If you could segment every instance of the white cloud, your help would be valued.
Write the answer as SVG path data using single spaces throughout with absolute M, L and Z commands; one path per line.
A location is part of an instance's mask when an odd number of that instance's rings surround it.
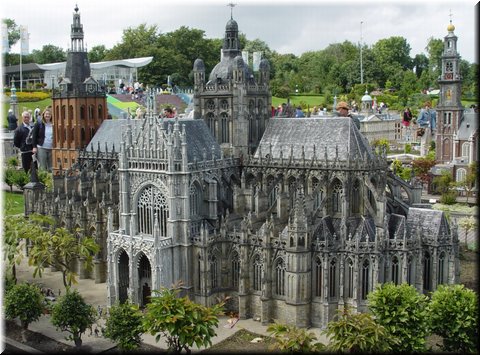
M 358 44 L 362 33 L 363 42 L 370 46 L 380 39 L 395 36 L 404 36 L 412 48 L 411 56 L 423 52 L 430 37 L 443 38 L 447 33 L 446 28 L 452 11 L 452 21 L 456 27 L 455 33 L 458 37 L 458 51 L 463 58 L 471 62 L 478 62 L 476 55 L 476 37 L 474 1 L 369 1 L 365 2 L 339 1 L 305 1 L 292 3 L 286 0 L 264 1 L 233 1 L 238 4 L 233 10 L 233 15 L 239 25 L 239 30 L 247 35 L 248 39 L 259 39 L 266 42 L 272 50 L 282 53 L 293 53 L 297 55 L 307 51 L 321 50 L 330 44 L 347 40 Z M 225 25 L 230 16 L 230 10 L 227 6 L 227 1 L 212 0 L 205 2 L 162 2 L 155 0 L 145 0 L 134 2 L 125 0 L 107 1 L 79 0 L 78 4 L 85 33 L 85 41 L 88 47 L 101 44 L 111 48 L 121 41 L 123 30 L 129 27 L 136 28 L 139 24 L 156 25 L 162 33 L 173 31 L 182 26 L 204 30 L 207 38 L 223 38 Z M 41 49 L 43 45 L 52 44 L 67 49 L 70 42 L 70 27 L 75 2 L 60 0 L 31 1 L 27 0 L 1 1 L 2 18 L 11 18 L 19 25 L 27 25 L 30 35 L 30 49 Z M 12 50 L 18 53 L 18 45 Z

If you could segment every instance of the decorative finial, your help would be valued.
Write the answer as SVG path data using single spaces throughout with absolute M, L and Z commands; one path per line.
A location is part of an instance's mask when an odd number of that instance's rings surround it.
M 75 7 L 74 11 L 78 13 L 79 7 L 78 9 L 78 4 L 76 4 Z
M 452 23 L 452 13 L 450 8 L 450 14 L 449 15 L 450 19 L 450 23 Z
M 233 7 L 234 7 L 237 5 L 233 3 L 229 3 L 229 4 L 226 5 L 230 7 L 231 7 L 231 19 L 233 19 Z

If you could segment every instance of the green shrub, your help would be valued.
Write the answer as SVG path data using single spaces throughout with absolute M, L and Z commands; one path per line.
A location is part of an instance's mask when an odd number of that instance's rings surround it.
M 170 351 L 180 353 L 183 349 L 189 353 L 192 346 L 195 345 L 199 348 L 203 346 L 212 346 L 211 340 L 216 334 L 215 329 L 219 324 L 218 315 L 223 313 L 223 302 L 210 307 L 206 307 L 195 303 L 186 297 L 177 297 L 180 290 L 180 285 L 176 285 L 171 289 L 153 290 L 154 295 L 150 299 L 150 303 L 147 304 L 147 311 L 144 317 L 144 329 L 152 335 L 154 335 L 157 343 L 161 336 L 165 337 Z
M 268 326 L 267 330 L 277 341 L 276 347 L 278 347 L 281 351 L 290 352 L 308 352 L 319 351 L 325 348 L 325 345 L 319 342 L 313 342 L 317 339 L 314 333 L 309 332 L 305 329 L 283 324 L 275 323 Z
M 43 312 L 43 305 L 44 297 L 37 286 L 26 283 L 23 283 L 12 286 L 5 295 L 4 305 L 5 309 L 5 315 L 7 319 L 12 319 L 19 318 L 23 329 L 28 329 L 29 324 L 39 319 Z
M 399 343 L 393 347 L 393 352 L 414 352 L 425 351 L 426 336 L 428 331 L 427 324 L 427 316 L 426 312 L 427 300 L 426 296 L 419 294 L 413 286 L 407 284 L 397 285 L 397 286 L 392 283 L 387 283 L 379 286 L 368 295 L 368 306 L 375 317 L 376 322 L 385 327 L 390 334 L 399 340 Z
M 96 312 L 92 305 L 86 303 L 77 290 L 72 290 L 68 289 L 65 295 L 59 298 L 58 303 L 54 304 L 52 308 L 51 319 L 51 323 L 58 329 L 69 333 L 71 334 L 65 338 L 68 340 L 74 341 L 76 347 L 80 347 L 82 344 L 81 336 L 96 321 Z
M 428 306 L 429 321 L 432 332 L 442 337 L 443 341 L 442 350 L 450 352 L 459 352 L 457 353 L 473 352 L 477 349 L 478 343 L 478 311 L 477 296 L 475 292 L 467 288 L 463 285 L 440 285 L 434 293 Z
M 447 205 L 452 205 L 456 203 L 456 192 L 454 191 L 449 191 L 442 194 L 440 199 L 440 203 Z
M 336 352 L 363 352 L 367 353 L 376 352 L 387 352 L 392 351 L 392 346 L 398 343 L 397 339 L 389 334 L 383 326 L 375 322 L 371 314 L 367 313 L 360 313 L 352 314 L 347 307 L 343 310 L 339 310 L 335 320 L 328 323 L 327 328 L 325 332 L 330 341 L 328 347 Z
M 11 168 L 15 168 L 18 167 L 19 163 L 18 157 L 14 156 L 8 158 L 7 163 L 7 167 Z
M 109 316 L 106 321 L 104 333 L 104 336 L 117 343 L 120 350 L 133 350 L 138 348 L 142 341 L 141 336 L 143 332 L 142 320 L 143 316 L 137 305 L 133 305 L 128 301 L 122 304 L 116 304 L 109 309 Z
M 23 188 L 26 184 L 30 182 L 30 177 L 23 169 L 21 170 L 15 170 L 13 174 L 14 184 L 16 186 L 20 189 L 24 189 Z

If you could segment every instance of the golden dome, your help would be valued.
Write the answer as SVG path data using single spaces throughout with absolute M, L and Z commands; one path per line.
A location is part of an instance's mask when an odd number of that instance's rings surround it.
M 455 30 L 455 26 L 451 23 L 447 26 L 447 30 L 450 32 L 453 32 Z

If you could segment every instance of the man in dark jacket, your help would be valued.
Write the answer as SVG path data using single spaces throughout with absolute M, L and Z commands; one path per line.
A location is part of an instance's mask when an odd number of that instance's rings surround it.
M 8 111 L 8 117 L 7 115 L 8 125 L 8 130 L 10 131 L 14 131 L 17 127 L 17 119 L 12 109 L 10 108 Z
M 30 114 L 27 110 L 22 113 L 22 118 L 23 124 L 16 129 L 14 133 L 14 143 L 15 147 L 19 148 L 21 152 L 21 156 L 22 166 L 25 172 L 29 172 L 32 162 L 32 157 L 33 153 L 32 151 L 33 147 L 31 139 L 27 140 L 32 129 L 30 125 Z

